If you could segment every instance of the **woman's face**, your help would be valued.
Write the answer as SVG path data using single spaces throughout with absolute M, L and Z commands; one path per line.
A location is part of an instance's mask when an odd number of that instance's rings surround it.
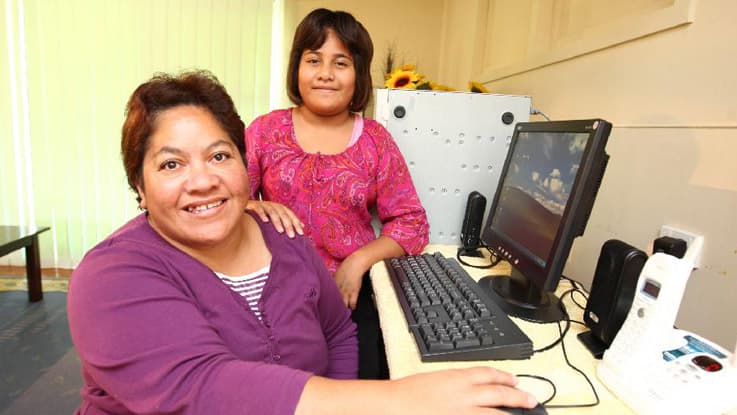
M 317 115 L 326 116 L 338 115 L 348 110 L 354 95 L 356 76 L 352 55 L 338 38 L 333 31 L 329 30 L 325 42 L 318 50 L 303 50 L 298 71 L 298 84 L 304 107 Z
M 249 194 L 249 185 L 246 170 L 237 148 L 209 111 L 200 107 L 185 105 L 168 109 L 157 116 L 143 161 L 142 186 L 137 186 L 141 200 L 141 207 L 148 210 L 149 222 L 163 237 L 174 245 L 186 249 L 208 248 L 240 237 L 240 222 L 244 217 L 244 210 Z

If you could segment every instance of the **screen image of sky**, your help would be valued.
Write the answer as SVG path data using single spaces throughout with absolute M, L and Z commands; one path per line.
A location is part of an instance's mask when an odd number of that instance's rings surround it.
M 549 258 L 579 166 L 588 138 L 588 134 L 569 133 L 550 133 L 533 132 L 529 133 L 519 133 L 502 186 L 498 205 L 491 224 L 521 251 L 534 255 L 534 261 L 541 267 L 545 266 Z
M 575 179 L 586 143 L 589 135 L 585 133 L 520 133 L 505 185 L 515 187 L 523 191 L 552 213 L 558 216 L 562 216 Z

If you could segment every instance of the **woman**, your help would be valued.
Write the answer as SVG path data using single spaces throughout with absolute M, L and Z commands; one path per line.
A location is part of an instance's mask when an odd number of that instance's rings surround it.
M 247 157 L 252 199 L 248 207 L 290 234 L 303 232 L 313 240 L 328 269 L 333 273 L 346 305 L 355 310 L 352 317 L 358 325 L 360 362 L 359 377 L 364 378 L 386 378 L 388 374 L 368 272 L 373 264 L 386 258 L 420 253 L 428 241 L 429 225 L 402 155 L 389 133 L 374 120 L 362 118 L 360 114 L 368 103 L 372 89 L 370 66 L 373 54 L 372 41 L 366 29 L 350 13 L 318 9 L 308 14 L 297 27 L 290 54 L 287 83 L 289 97 L 297 107 L 273 111 L 256 119 L 246 130 Z M 377 237 L 371 223 L 374 209 L 382 223 L 381 234 Z
M 81 360 L 85 382 L 79 414 L 296 414 L 383 413 L 388 408 L 455 412 L 493 405 L 532 405 L 528 395 L 513 388 L 514 377 L 487 367 L 414 376 L 396 381 L 374 382 L 347 380 L 356 376 L 355 327 L 324 265 L 306 238 L 289 238 L 243 212 L 248 198 L 248 183 L 242 145 L 243 124 L 223 87 L 209 73 L 193 72 L 176 77 L 161 75 L 139 86 L 130 98 L 122 135 L 123 160 L 128 180 L 144 212 L 89 251 L 71 278 L 68 309 L 72 337 Z M 427 398 L 428 391 L 441 391 L 453 397 L 445 405 Z M 241 283 L 248 285 L 248 292 L 241 291 Z

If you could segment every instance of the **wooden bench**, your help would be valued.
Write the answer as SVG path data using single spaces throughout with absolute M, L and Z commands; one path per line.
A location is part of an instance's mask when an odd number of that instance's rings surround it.
M 14 226 L 8 226 L 0 225 L 0 257 L 4 256 L 14 251 L 25 248 L 26 273 L 27 279 L 29 302 L 35 302 L 43 299 L 43 295 L 41 279 L 41 270 L 39 248 L 38 235 L 43 232 L 50 229 L 47 227 L 41 227 L 33 228 Z

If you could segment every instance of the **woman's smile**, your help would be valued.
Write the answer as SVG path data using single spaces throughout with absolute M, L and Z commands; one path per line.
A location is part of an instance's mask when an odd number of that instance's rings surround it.
M 219 200 L 214 202 L 205 202 L 198 204 L 194 204 L 187 207 L 186 206 L 186 210 L 191 213 L 200 214 L 207 213 L 205 212 L 211 213 L 212 210 L 224 204 L 226 200 Z

